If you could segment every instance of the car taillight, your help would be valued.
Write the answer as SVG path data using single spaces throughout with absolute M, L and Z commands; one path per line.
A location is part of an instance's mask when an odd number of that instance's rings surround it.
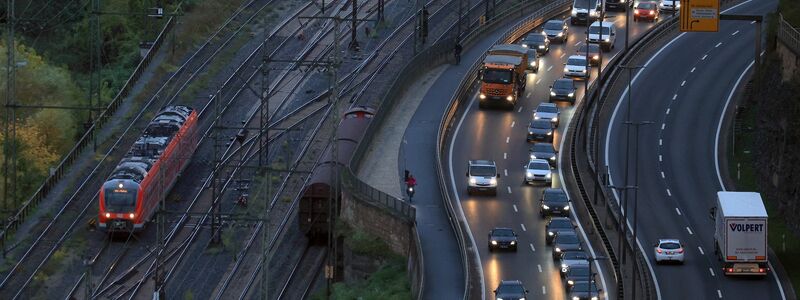
M 728 267 L 727 272 L 732 273 L 733 272 L 733 268 L 729 268 Z
M 684 249 L 683 251 L 683 248 L 681 248 L 677 250 L 677 253 L 683 253 Z
M 659 248 L 658 247 L 657 251 L 659 254 L 663 252 L 663 250 Z
M 653 11 L 652 9 L 649 14 L 652 15 L 656 14 L 655 13 L 654 9 Z
M 759 268 L 759 273 L 764 273 L 765 271 L 765 269 L 763 268 Z

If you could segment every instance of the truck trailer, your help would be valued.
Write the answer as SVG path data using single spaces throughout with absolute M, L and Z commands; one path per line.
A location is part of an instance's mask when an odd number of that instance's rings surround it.
M 717 195 L 717 206 L 714 211 L 715 227 L 715 252 L 722 263 L 724 275 L 766 275 L 769 270 L 768 265 L 768 246 L 767 241 L 768 217 L 760 194 L 755 192 L 729 192 L 719 191 Z

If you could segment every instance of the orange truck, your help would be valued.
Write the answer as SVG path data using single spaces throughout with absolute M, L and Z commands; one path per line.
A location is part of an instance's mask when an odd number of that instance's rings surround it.
M 479 107 L 483 108 L 494 105 L 502 106 L 512 110 L 525 89 L 526 79 L 526 70 L 528 63 L 527 49 L 519 45 L 507 44 L 494 46 L 490 49 L 488 54 L 484 59 L 479 78 L 481 82 L 479 97 Z

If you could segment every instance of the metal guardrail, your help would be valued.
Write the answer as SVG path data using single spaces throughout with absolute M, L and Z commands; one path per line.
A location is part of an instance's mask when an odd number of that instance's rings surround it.
M 436 159 L 436 168 L 442 196 L 450 219 L 460 243 L 461 256 L 465 256 L 470 252 L 474 251 L 464 238 L 466 228 L 465 219 L 462 211 L 455 208 L 451 199 L 445 174 L 442 172 L 445 168 L 443 160 L 447 148 L 445 144 L 452 132 L 452 128 L 457 115 L 469 102 L 469 96 L 473 91 L 474 85 L 483 57 L 480 58 L 469 69 L 462 79 L 460 84 L 450 101 L 450 105 L 443 115 L 438 131 Z M 558 0 L 545 5 L 543 1 L 538 1 L 527 4 L 531 6 L 538 5 L 539 7 L 534 13 L 519 22 L 498 39 L 497 43 L 508 43 L 520 38 L 523 34 L 538 26 L 548 19 L 564 12 L 570 8 L 571 0 Z M 467 281 L 465 298 L 474 299 L 481 299 L 485 296 L 480 284 L 469 285 L 470 281 L 469 265 L 466 257 L 463 257 L 463 263 L 466 269 L 465 276 Z M 473 38 L 465 38 L 465 45 L 471 43 Z M 479 29 L 485 32 L 491 29 L 487 27 Z M 500 17 L 495 20 L 503 19 Z
M 800 55 L 800 31 L 785 20 L 782 14 L 779 14 L 779 18 L 778 39 L 792 51 L 797 55 Z
M 91 127 L 85 132 L 44 181 L 29 199 L 22 203 L 14 215 L 5 220 L 3 229 L 0 233 L 0 240 L 5 241 L 21 224 L 32 211 L 35 206 L 43 199 L 47 196 L 52 189 L 63 177 L 66 173 L 66 171 L 75 161 L 83 149 L 92 142 L 95 134 L 115 112 L 130 93 L 162 45 L 165 39 L 166 34 L 172 29 L 177 21 L 176 16 L 171 16 L 167 21 L 150 48 L 136 67 L 131 75 L 108 105 L 94 121 Z
M 373 187 L 357 178 L 350 168 L 343 168 L 342 177 L 342 182 L 344 189 L 363 201 L 383 209 L 393 215 L 411 223 L 415 223 L 416 209 L 406 201 L 387 194 Z

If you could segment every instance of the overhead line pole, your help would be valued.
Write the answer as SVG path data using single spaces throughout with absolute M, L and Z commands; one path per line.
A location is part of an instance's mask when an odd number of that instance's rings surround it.
M 15 0 L 7 0 L 7 6 L 6 41 L 7 55 L 6 78 L 6 102 L 4 130 L 3 161 L 3 199 L 2 204 L 3 212 L 9 212 L 9 202 L 13 201 L 16 207 L 16 172 L 17 168 L 16 133 L 16 110 L 13 106 L 16 102 L 16 95 L 15 82 L 16 72 L 15 49 Z M 4 244 L 5 238 L 3 238 L 3 258 L 6 253 Z

